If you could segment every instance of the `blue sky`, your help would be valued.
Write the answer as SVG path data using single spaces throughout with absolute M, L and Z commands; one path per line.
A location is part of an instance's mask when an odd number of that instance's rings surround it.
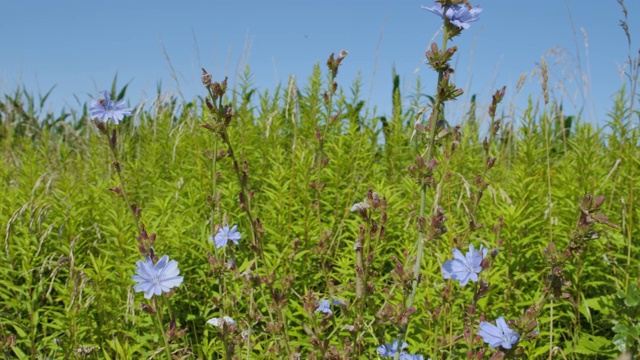
M 199 68 L 204 67 L 218 79 L 228 75 L 232 84 L 247 63 L 251 68 L 253 83 L 260 91 L 287 84 L 290 75 L 296 75 L 299 88 L 303 88 L 315 62 L 324 64 L 329 54 L 346 48 L 350 53 L 339 70 L 338 81 L 347 90 L 359 74 L 362 80 L 362 98 L 381 115 L 390 109 L 391 73 L 393 67 L 400 74 L 405 95 L 413 94 L 416 77 L 421 76 L 424 93 L 433 93 L 434 72 L 424 65 L 424 52 L 438 32 L 441 22 L 436 16 L 421 9 L 421 5 L 432 6 L 432 0 L 308 1 L 257 0 L 199 1 L 18 1 L 0 0 L 3 14 L 0 24 L 0 93 L 13 92 L 20 83 L 33 93 L 42 93 L 56 85 L 46 107 L 58 113 L 63 107 L 79 109 L 75 96 L 83 102 L 99 96 L 99 91 L 109 88 L 116 72 L 121 85 L 130 82 L 127 100 L 133 105 L 154 99 L 160 80 L 163 90 L 190 100 L 202 93 Z M 551 68 L 555 99 L 561 99 L 568 113 L 581 110 L 586 121 L 602 123 L 611 105 L 611 96 L 624 84 L 619 71 L 628 58 L 627 40 L 618 24 L 623 15 L 616 0 L 492 0 L 472 1 L 473 6 L 483 6 L 480 20 L 452 42 L 459 48 L 455 61 L 455 83 L 467 91 L 450 115 L 452 124 L 463 111 L 470 94 L 478 94 L 478 102 L 487 106 L 494 90 L 507 85 L 507 104 L 503 109 L 517 118 L 529 95 L 536 101 L 541 93 L 538 79 L 529 77 L 521 92 L 516 95 L 516 83 L 522 74 L 531 73 L 545 55 Z M 640 14 L 640 2 L 627 0 L 631 30 L 633 55 L 637 54 L 638 19 Z M 583 32 L 589 42 L 586 48 Z

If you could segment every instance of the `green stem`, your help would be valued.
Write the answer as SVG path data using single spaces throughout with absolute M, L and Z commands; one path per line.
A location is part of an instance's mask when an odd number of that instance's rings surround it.
M 116 168 L 116 172 L 119 180 L 121 193 L 124 200 L 127 205 L 132 216 L 137 229 L 140 230 L 139 221 L 136 215 L 132 206 L 133 204 L 129 201 L 125 187 L 125 182 L 122 176 L 120 167 L 121 165 L 115 145 L 110 144 L 112 143 L 107 130 L 107 133 L 105 134 L 110 149 L 115 167 L 115 163 L 120 164 Z
M 425 160 L 428 164 L 433 156 L 435 144 L 436 128 L 438 120 L 441 115 L 441 107 L 444 112 L 444 101 L 441 95 L 440 87 L 444 74 L 444 70 L 438 70 L 438 80 L 436 86 L 436 100 L 433 106 L 433 112 L 429 119 L 429 139 L 427 147 Z M 418 228 L 417 250 L 416 259 L 413 268 L 413 276 L 411 293 L 408 299 L 406 308 L 413 307 L 417 293 L 420 277 L 420 271 L 422 260 L 424 253 L 424 232 L 421 225 Z M 425 209 L 427 184 L 422 183 L 421 188 L 420 210 L 418 221 L 422 221 L 425 214 Z M 411 317 L 409 317 L 407 323 L 401 331 L 398 341 L 399 346 L 403 343 L 409 328 Z M 446 51 L 448 37 L 446 25 L 444 28 L 444 33 L 442 47 L 442 51 Z M 397 352 L 394 357 L 395 360 L 399 359 L 400 352 Z
M 164 351 L 166 355 L 168 360 L 172 359 L 171 351 L 168 340 L 165 333 L 163 325 L 162 314 L 162 308 L 157 300 L 157 296 L 153 298 L 153 303 L 156 314 L 157 328 L 163 341 L 164 347 Z

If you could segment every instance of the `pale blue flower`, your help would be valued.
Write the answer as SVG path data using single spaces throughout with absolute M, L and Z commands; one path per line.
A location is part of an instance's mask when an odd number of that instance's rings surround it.
M 327 314 L 332 314 L 332 310 L 330 308 L 330 304 L 329 300 L 325 299 L 322 299 L 318 304 L 318 306 L 316 310 L 315 311 L 317 312 L 321 312 Z
M 378 347 L 377 350 L 378 354 L 382 357 L 394 357 L 395 354 L 401 350 L 402 350 L 408 346 L 407 342 L 403 342 L 401 347 L 399 348 L 398 340 L 394 339 L 392 343 L 393 344 L 384 344 Z
M 428 11 L 441 17 L 445 17 L 449 19 L 450 23 L 462 29 L 467 29 L 471 26 L 469 23 L 477 21 L 479 18 L 479 14 L 482 10 L 481 6 L 470 9 L 464 4 L 459 4 L 446 7 L 446 13 L 442 4 L 434 0 L 434 6 L 430 8 L 428 7 L 422 6 L 423 9 Z
M 108 91 L 103 91 L 104 99 L 92 100 L 89 111 L 92 119 L 98 119 L 105 123 L 110 119 L 112 119 L 116 125 L 125 117 L 123 116 L 131 115 L 131 109 L 124 106 L 124 99 L 114 103 L 110 98 Z
M 480 329 L 478 333 L 491 348 L 495 348 L 501 346 L 505 349 L 510 349 L 519 339 L 520 335 L 510 328 L 507 325 L 504 317 L 499 317 L 496 321 L 496 326 L 488 322 L 480 322 Z
M 216 248 L 220 248 L 226 246 L 230 240 L 231 241 L 238 245 L 238 240 L 240 240 L 242 236 L 240 232 L 237 231 L 237 225 L 235 225 L 231 228 L 227 225 L 222 227 L 221 227 L 212 242 L 216 242 L 215 243 Z M 210 241 L 212 240 L 210 237 Z
M 405 351 L 401 351 L 408 346 L 406 342 L 403 342 L 401 347 L 398 346 L 398 339 L 396 339 L 392 341 L 394 343 L 381 345 L 377 348 L 379 357 L 394 357 L 399 351 L 400 355 L 400 360 L 424 360 L 424 356 L 416 354 L 410 354 Z M 431 360 L 431 358 L 428 359 Z
M 424 360 L 424 359 L 423 355 L 415 354 L 409 354 L 405 352 L 402 352 L 399 357 L 400 360 Z
M 400 352 L 399 357 L 400 360 L 424 360 L 423 355 L 415 354 L 410 354 L 406 352 L 401 350 L 405 349 L 408 345 L 405 341 L 399 349 L 398 339 L 394 339 L 393 344 L 384 344 L 377 348 L 377 351 L 380 356 L 390 358 L 394 357 L 396 353 Z
M 169 292 L 171 288 L 179 286 L 183 281 L 183 277 L 179 275 L 178 263 L 174 260 L 169 261 L 169 257 L 165 254 L 155 265 L 149 256 L 145 257 L 145 261 L 137 260 L 136 274 L 131 278 L 139 284 L 134 285 L 134 291 L 139 292 L 144 291 L 144 297 L 149 299 L 154 295 L 160 295 L 164 292 Z
M 454 249 L 453 252 L 454 259 L 452 260 L 445 261 L 443 265 L 443 275 L 444 279 L 448 279 L 459 280 L 461 286 L 465 286 L 469 280 L 476 282 L 478 281 L 478 275 L 482 270 L 481 264 L 483 259 L 487 254 L 487 250 L 481 244 L 478 251 L 475 250 L 472 244 L 469 244 L 469 251 L 464 257 L 458 249 Z

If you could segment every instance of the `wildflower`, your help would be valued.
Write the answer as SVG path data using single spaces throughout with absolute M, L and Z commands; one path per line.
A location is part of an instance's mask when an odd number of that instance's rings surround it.
M 424 359 L 423 355 L 415 354 L 409 354 L 405 352 L 402 352 L 399 357 L 400 360 L 424 360 Z M 429 360 L 431 360 L 430 357 Z
M 106 122 L 110 119 L 112 119 L 116 125 L 125 117 L 123 116 L 131 115 L 131 109 L 124 106 L 124 100 L 121 100 L 115 103 L 111 100 L 108 91 L 103 91 L 104 99 L 94 100 L 91 102 L 90 111 L 91 118 L 101 120 L 102 122 Z
M 478 281 L 478 275 L 482 269 L 481 264 L 483 259 L 487 254 L 487 250 L 481 245 L 477 252 L 471 243 L 469 246 L 469 251 L 464 257 L 458 249 L 453 249 L 454 260 L 449 260 L 443 263 L 443 278 L 448 279 L 459 280 L 461 286 L 465 286 L 469 280 L 476 282 Z
M 209 324 L 215 327 L 217 327 L 221 328 L 226 324 L 227 326 L 231 326 L 236 324 L 235 320 L 228 316 L 224 316 L 220 318 L 214 318 L 207 320 L 207 324 Z
M 318 304 L 318 306 L 315 311 L 317 312 L 321 312 L 327 314 L 332 314 L 332 310 L 330 308 L 330 304 L 329 300 L 325 299 L 322 299 Z
M 434 0 L 434 6 L 430 8 L 428 7 L 422 6 L 423 9 L 428 11 L 441 17 L 446 17 L 450 23 L 461 29 L 467 29 L 471 26 L 469 23 L 477 21 L 479 18 L 479 14 L 482 10 L 481 6 L 470 9 L 464 4 L 458 4 L 446 7 L 446 11 L 442 4 Z
M 220 248 L 226 246 L 230 240 L 231 241 L 238 245 L 238 241 L 243 236 L 237 230 L 237 225 L 235 225 L 231 228 L 227 225 L 220 228 L 214 239 L 210 238 L 210 241 L 215 243 L 216 248 Z
M 505 349 L 510 349 L 519 339 L 520 335 L 507 326 L 504 317 L 499 317 L 496 321 L 496 326 L 488 322 L 480 322 L 480 329 L 478 333 L 489 346 L 495 348 L 501 346 Z
M 168 255 L 164 255 L 155 265 L 149 256 L 145 257 L 145 261 L 137 260 L 136 275 L 132 275 L 132 279 L 139 283 L 133 286 L 136 292 L 145 291 L 145 299 L 149 299 L 154 295 L 160 295 L 164 292 L 168 292 L 171 288 L 179 286 L 183 281 L 183 277 L 179 275 L 178 263 L 174 260 L 169 261 Z
M 405 349 L 408 345 L 405 341 L 399 350 L 398 341 L 399 340 L 395 339 L 392 344 L 384 344 L 377 348 L 378 354 L 382 357 L 394 357 L 396 353 L 400 352 L 399 357 L 400 360 L 424 360 L 423 355 L 415 354 L 410 354 L 404 351 L 399 351 Z
M 403 349 L 407 347 L 409 345 L 405 342 L 403 342 L 401 347 L 399 348 L 398 340 L 394 339 L 392 344 L 384 344 L 378 347 L 377 350 L 378 354 L 382 357 L 394 357 L 394 356 L 398 351 Z

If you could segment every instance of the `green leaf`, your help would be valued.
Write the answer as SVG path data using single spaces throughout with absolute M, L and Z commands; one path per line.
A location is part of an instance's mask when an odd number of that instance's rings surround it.
M 629 287 L 625 300 L 625 305 L 630 306 L 628 307 L 633 307 L 637 306 L 640 302 L 640 291 L 637 285 L 632 283 Z

